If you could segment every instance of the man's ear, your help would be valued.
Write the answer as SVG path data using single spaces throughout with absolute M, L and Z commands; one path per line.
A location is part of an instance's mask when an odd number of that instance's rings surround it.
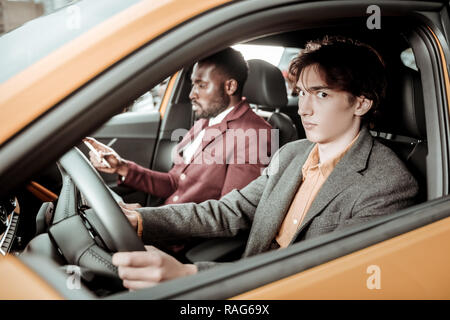
M 238 87 L 238 84 L 236 80 L 234 79 L 229 79 L 225 81 L 225 93 L 230 96 L 232 96 L 236 91 Z
M 361 97 L 357 97 L 356 106 L 354 113 L 357 116 L 362 116 L 368 112 L 371 108 L 373 104 L 373 101 L 363 96 L 359 96 Z

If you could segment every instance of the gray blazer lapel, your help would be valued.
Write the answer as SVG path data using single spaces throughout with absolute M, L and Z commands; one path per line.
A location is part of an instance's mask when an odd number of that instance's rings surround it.
M 366 127 L 362 127 L 360 135 L 356 142 L 338 163 L 319 191 L 298 230 L 291 243 L 294 242 L 297 236 L 314 217 L 321 213 L 326 206 L 341 192 L 356 181 L 359 177 L 361 172 L 367 167 L 367 163 L 373 144 L 373 139 Z
M 244 256 L 252 255 L 253 253 L 257 253 L 267 249 L 276 235 L 279 229 L 289 207 L 302 181 L 302 167 L 314 145 L 312 143 L 305 151 L 297 155 L 278 178 L 268 196 L 259 203 L 259 208 L 257 209 Z

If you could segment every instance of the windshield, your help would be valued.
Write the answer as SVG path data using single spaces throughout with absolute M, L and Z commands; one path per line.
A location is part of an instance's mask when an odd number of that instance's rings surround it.
M 5 81 L 68 42 L 72 40 L 107 19 L 142 0 L 84 0 L 80 1 L 72 1 L 64 7 L 52 13 L 36 18 L 13 30 L 0 36 L 0 83 Z M 3 8 L 3 14 L 6 15 L 5 8 Z

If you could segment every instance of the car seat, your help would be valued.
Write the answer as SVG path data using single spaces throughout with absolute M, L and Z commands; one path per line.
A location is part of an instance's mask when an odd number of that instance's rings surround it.
M 398 79 L 391 83 L 390 96 L 388 101 L 377 125 L 371 129 L 371 133 L 376 139 L 392 149 L 397 155 L 403 161 L 419 183 L 419 201 L 423 201 L 427 200 L 426 159 L 428 153 L 427 142 L 423 93 L 420 72 L 406 67 L 402 67 Z
M 280 147 L 287 143 L 298 139 L 297 131 L 293 121 L 289 116 L 281 112 L 286 106 L 288 101 L 285 81 L 281 72 L 277 67 L 263 60 L 256 59 L 248 60 L 249 70 L 248 78 L 243 89 L 243 95 L 254 108 L 256 113 L 266 119 L 275 129 L 279 129 L 279 145 Z

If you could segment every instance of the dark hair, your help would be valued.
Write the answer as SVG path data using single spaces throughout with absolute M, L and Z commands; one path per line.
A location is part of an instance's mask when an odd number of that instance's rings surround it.
M 291 62 L 289 68 L 289 72 L 297 82 L 301 74 L 302 70 L 309 66 L 316 65 L 322 73 L 327 84 L 332 89 L 345 91 L 351 95 L 351 99 L 361 96 L 373 101 L 371 109 L 363 116 L 363 120 L 372 124 L 378 115 L 380 104 L 385 97 L 387 84 L 384 62 L 379 54 L 373 48 L 368 45 L 348 38 L 340 37 L 328 37 L 307 43 L 306 48 L 299 53 Z
M 227 48 L 210 56 L 205 58 L 198 61 L 198 64 L 211 64 L 222 71 L 226 77 L 234 79 L 237 81 L 237 89 L 233 95 L 241 96 L 244 85 L 247 79 L 248 73 L 248 65 L 243 56 L 240 52 L 231 48 Z

